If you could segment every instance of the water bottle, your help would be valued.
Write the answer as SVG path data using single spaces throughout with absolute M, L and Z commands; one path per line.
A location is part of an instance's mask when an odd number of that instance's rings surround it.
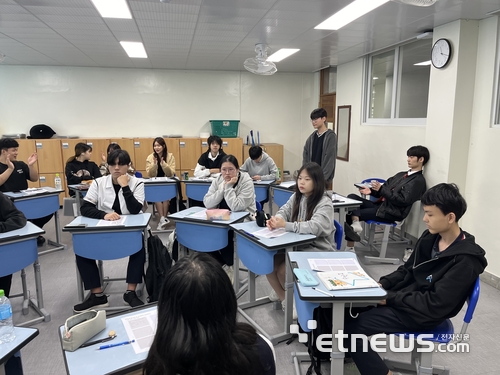
M 54 181 L 55 185 L 56 190 L 57 189 L 61 189 L 62 191 L 62 182 L 60 177 L 59 174 L 54 175 L 56 176 Z
M 277 180 L 280 180 L 281 176 L 281 172 L 280 168 L 278 168 L 277 173 Z
M 12 311 L 11 304 L 9 300 L 5 295 L 4 290 L 0 290 L 0 344 L 11 342 L 15 339 L 15 335 L 13 323 L 12 318 Z

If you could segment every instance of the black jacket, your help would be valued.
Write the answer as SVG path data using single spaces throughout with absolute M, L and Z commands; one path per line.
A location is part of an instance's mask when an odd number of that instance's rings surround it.
M 400 172 L 386 181 L 377 192 L 371 188 L 371 195 L 378 198 L 385 198 L 378 209 L 376 215 L 382 218 L 386 218 L 390 220 L 399 221 L 405 219 L 409 213 L 414 202 L 419 201 L 426 190 L 426 182 L 421 170 L 404 178 L 407 172 Z
M 23 213 L 17 209 L 12 201 L 2 193 L 0 191 L 0 233 L 2 233 L 22 228 L 26 225 L 27 220 Z
M 87 160 L 83 162 L 74 159 L 66 163 L 65 173 L 67 180 L 68 185 L 78 184 L 85 180 L 91 180 L 102 176 L 99 168 L 96 163 Z M 75 194 L 73 191 L 69 190 L 71 197 Z
M 220 169 L 221 167 L 221 159 L 225 156 L 227 155 L 225 153 L 221 148 L 218 153 L 218 155 L 215 160 L 211 160 L 208 156 L 210 152 L 210 150 L 209 150 L 205 152 L 200 156 L 198 160 L 198 164 L 205 167 L 207 169 L 213 169 L 215 168 Z
M 487 265 L 484 250 L 475 243 L 475 237 L 463 231 L 465 238 L 457 241 L 445 250 L 439 253 L 437 257 L 431 258 L 434 244 L 439 235 L 431 234 L 427 229 L 417 242 L 414 251 L 406 263 L 390 274 L 381 278 L 379 282 L 388 293 L 386 300 L 388 306 L 392 307 L 400 320 L 409 327 L 419 327 L 423 329 L 430 329 L 438 325 L 445 320 L 458 314 L 470 293 L 477 278 L 484 270 Z

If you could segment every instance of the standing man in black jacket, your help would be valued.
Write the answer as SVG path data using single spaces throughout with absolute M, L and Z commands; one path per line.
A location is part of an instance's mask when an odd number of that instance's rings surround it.
M 387 297 L 376 307 L 360 313 L 355 319 L 346 314 L 345 332 L 348 336 L 343 343 L 362 375 L 381 375 L 392 374 L 379 355 L 368 346 L 368 350 L 363 353 L 362 340 L 356 340 L 356 350 L 352 352 L 350 336 L 356 334 L 369 336 L 379 333 L 391 333 L 428 330 L 432 329 L 447 319 L 455 316 L 461 309 L 472 289 L 478 277 L 484 270 L 487 265 L 484 251 L 475 241 L 474 237 L 461 229 L 458 222 L 466 210 L 467 206 L 456 185 L 441 183 L 428 190 L 421 198 L 425 215 L 423 219 L 428 228 L 417 241 L 414 251 L 408 260 L 394 272 L 381 278 L 378 283 L 387 291 Z
M 2 193 L 0 191 L 0 233 L 2 233 L 22 228 L 26 225 L 27 220 L 23 213 L 16 208 L 13 202 Z M 10 292 L 12 277 L 12 275 L 4 275 L 0 277 L 0 289 L 4 290 L 6 296 L 8 297 Z M 2 259 L 3 262 L 8 260 Z
M 395 221 L 400 221 L 406 218 L 409 213 L 414 202 L 419 201 L 426 190 L 426 183 L 423 173 L 423 167 L 428 161 L 430 156 L 429 151 L 425 146 L 412 146 L 407 151 L 407 161 L 409 170 L 398 173 L 382 184 L 375 180 L 371 182 L 371 188 L 360 189 L 360 193 L 378 198 L 376 202 L 365 199 L 355 194 L 348 195 L 348 198 L 358 200 L 362 202 L 361 206 L 349 213 L 346 217 L 347 222 L 345 226 L 347 245 L 346 251 L 354 251 L 354 241 L 360 241 L 359 235 L 362 231 L 362 227 L 360 221 L 372 220 L 391 223 Z

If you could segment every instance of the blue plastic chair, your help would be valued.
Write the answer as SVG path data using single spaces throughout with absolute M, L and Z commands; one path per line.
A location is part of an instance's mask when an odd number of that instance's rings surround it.
M 256 201 L 256 207 L 257 211 L 262 211 L 262 206 L 260 202 L 258 201 Z
M 460 333 L 456 335 L 451 320 L 447 319 L 437 327 L 429 331 L 417 332 L 395 333 L 395 334 L 403 337 L 407 340 L 414 339 L 413 351 L 411 353 L 411 362 L 394 361 L 384 358 L 386 365 L 393 371 L 407 371 L 416 372 L 417 375 L 434 373 L 445 374 L 450 374 L 449 368 L 441 366 L 432 366 L 432 354 L 434 350 L 427 352 L 419 352 L 418 349 L 422 347 L 416 340 L 417 335 L 422 334 L 432 334 L 433 337 L 424 340 L 439 344 L 447 344 L 452 341 L 460 341 L 464 340 L 468 326 L 472 319 L 479 298 L 480 290 L 480 280 L 479 276 L 467 301 L 468 304 Z M 451 340 L 456 337 L 459 339 Z
M 140 178 L 144 177 L 143 176 L 141 172 L 137 171 L 135 173 L 135 177 Z
M 339 250 L 341 249 L 342 241 L 343 237 L 343 233 L 344 231 L 342 226 L 338 221 L 334 220 L 334 225 L 336 230 L 335 232 L 334 239 L 336 243 L 336 249 Z

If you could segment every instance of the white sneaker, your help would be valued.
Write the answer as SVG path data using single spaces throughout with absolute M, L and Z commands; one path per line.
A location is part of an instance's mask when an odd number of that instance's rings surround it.
M 293 320 L 297 320 L 298 318 L 297 309 L 296 311 L 295 301 L 293 301 L 293 305 L 292 318 Z M 285 312 L 286 300 L 284 300 L 280 303 L 282 303 L 282 308 L 283 312 Z
M 162 226 L 162 230 L 165 230 L 167 226 L 170 222 L 170 220 L 168 218 L 164 217 L 163 220 L 163 222 L 161 226 Z
M 158 231 L 162 231 L 163 230 L 162 227 L 162 222 L 160 221 L 157 226 L 156 230 Z
M 229 266 L 225 264 L 222 267 L 228 276 L 231 281 L 232 284 L 234 284 L 234 270 L 233 266 Z
M 359 234 L 360 233 L 364 230 L 363 229 L 359 221 L 353 221 L 351 225 L 351 226 L 355 232 Z
M 278 295 L 277 294 L 273 288 L 270 293 L 268 297 L 270 301 L 275 302 L 280 301 L 280 299 Z
M 406 262 L 410 257 L 413 251 L 414 250 L 410 248 L 406 248 L 408 249 L 405 249 L 405 252 L 403 258 L 402 257 L 403 262 Z
M 346 251 L 355 253 L 355 251 L 354 247 L 346 247 L 345 250 Z

